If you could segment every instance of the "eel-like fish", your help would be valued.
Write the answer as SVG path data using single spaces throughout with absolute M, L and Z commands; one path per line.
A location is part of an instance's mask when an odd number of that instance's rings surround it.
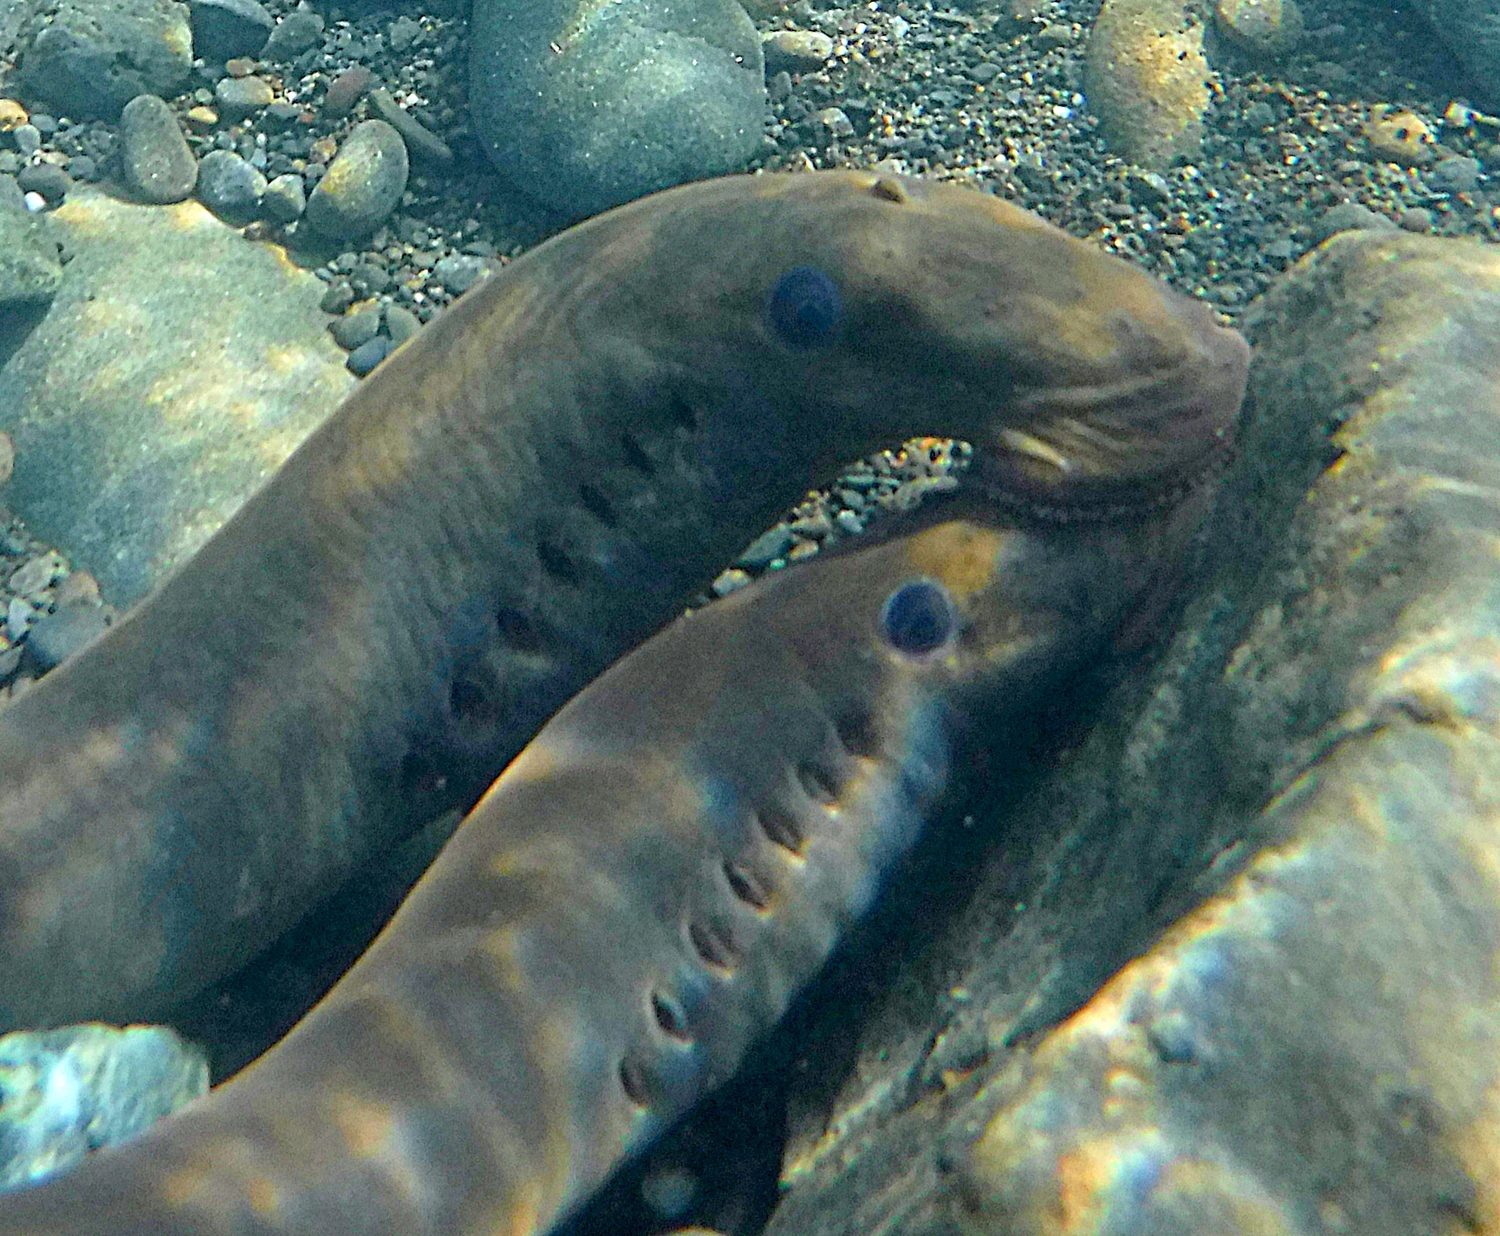
M 605 214 L 555 237 L 499 272 L 383 365 L 187 565 L 100 641 L 0 714 L 0 1026 L 151 1018 L 252 957 L 373 855 L 451 808 L 467 809 L 548 716 L 593 676 L 669 618 L 748 538 L 842 463 L 920 431 L 969 439 L 991 466 L 993 485 L 1036 505 L 1100 508 L 1167 497 L 1211 466 L 1238 411 L 1247 348 L 1204 307 L 988 194 L 881 174 L 833 173 L 728 178 L 673 189 Z
M 287 1037 L 251 1068 L 126 1146 L 99 1152 L 68 1177 L 0 1198 L 0 1236 L 524 1236 L 545 1231 L 738 1063 L 751 1040 L 776 1021 L 902 855 L 973 744 L 1001 745 L 1039 694 L 1104 649 L 1121 623 L 1171 568 L 1185 522 L 1167 511 L 1126 525 L 1083 525 L 1028 534 L 951 506 L 911 531 L 775 575 L 672 624 L 566 705 L 493 784 L 369 951 Z

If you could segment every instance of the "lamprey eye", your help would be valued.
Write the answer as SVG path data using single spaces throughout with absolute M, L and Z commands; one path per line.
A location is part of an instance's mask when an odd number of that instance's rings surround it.
M 767 324 L 780 341 L 794 351 L 808 350 L 827 342 L 834 334 L 842 318 L 841 300 L 837 287 L 825 273 L 813 266 L 798 266 L 784 273 L 769 294 L 764 311 Z
M 893 649 L 908 656 L 920 656 L 933 652 L 950 639 L 957 626 L 957 614 L 946 588 L 935 580 L 919 579 L 900 585 L 886 600 L 880 618 L 882 636 Z

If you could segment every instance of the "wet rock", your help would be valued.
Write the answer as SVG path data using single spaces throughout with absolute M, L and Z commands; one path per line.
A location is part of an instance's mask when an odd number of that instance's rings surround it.
M 99 1025 L 81 1025 L 46 1031 L 9 1033 L 0 1040 L 0 1190 L 32 1184 L 78 1163 L 90 1150 L 127 1141 L 167 1114 L 207 1092 L 209 1077 L 205 1055 L 166 1027 L 136 1026 L 120 1029 Z
M 745 12 L 734 0 L 624 0 L 619 4 L 593 5 L 577 0 L 543 0 L 520 6 L 506 0 L 476 0 L 471 24 L 470 105 L 474 128 L 500 171 L 519 188 L 571 217 L 583 216 L 677 183 L 742 169 L 760 148 L 765 110 L 764 69 L 760 39 Z
M 390 337 L 393 344 L 398 346 L 412 337 L 420 331 L 422 324 L 419 318 L 412 312 L 397 305 L 387 305 L 384 314 L 384 321 L 387 333 Z
M 1397 225 L 1388 217 L 1355 202 L 1343 202 L 1327 210 L 1316 223 L 1314 230 L 1315 239 L 1320 243 L 1339 232 L 1347 230 L 1381 231 L 1388 232 L 1396 230 Z
M 1435 36 L 1442 41 L 1467 71 L 1474 101 L 1483 103 L 1490 111 L 1500 108 L 1500 3 L 1495 0 L 1420 0 L 1415 7 L 1428 21 Z
M 12 210 L 0 210 L 0 359 L 4 356 L 4 323 L 14 314 L 23 314 L 46 307 L 60 286 L 62 274 L 57 248 L 42 222 Z
M 346 359 L 346 368 L 357 377 L 362 378 L 368 375 L 393 351 L 395 346 L 389 337 L 382 335 L 376 335 L 353 350 Z
M 1345 233 L 1307 257 L 1248 314 L 1257 356 L 1239 463 L 1226 482 L 1178 632 L 1154 664 L 1129 676 L 1109 698 L 1089 737 L 1004 811 L 1002 777 L 978 826 L 1005 840 L 940 946 L 890 979 L 832 1103 L 798 1114 L 770 1236 L 967 1231 L 982 1236 L 1099 1232 L 1368 1233 L 1490 1229 L 1500 1211 L 1492 1101 L 1500 1071 L 1500 843 L 1493 823 L 1500 812 L 1500 498 L 1500 258 L 1487 246 L 1393 233 Z M 814 1042 L 842 1044 L 837 1020 L 798 1042 L 808 1078 L 820 1076 Z
M 214 94 L 215 105 L 221 117 L 231 123 L 241 120 L 270 105 L 275 99 L 274 91 L 264 79 L 256 76 L 231 77 L 225 76 L 216 84 Z
M 1448 156 L 1438 160 L 1425 177 L 1430 186 L 1442 192 L 1474 192 L 1480 187 L 1482 167 L 1477 159 L 1466 156 Z
M 398 105 L 388 91 L 382 88 L 370 92 L 370 102 L 378 117 L 390 124 L 400 133 L 410 155 L 417 159 L 439 166 L 450 164 L 454 158 L 451 149 L 439 138 Z
M 267 217 L 278 223 L 289 223 L 300 217 L 305 209 L 306 197 L 304 183 L 301 177 L 294 173 L 286 173 L 270 181 L 261 197 L 261 209 Z
M 466 292 L 488 273 L 489 266 L 483 259 L 465 254 L 450 254 L 437 262 L 433 269 L 433 280 L 455 295 Z
M 268 246 L 249 245 L 191 200 L 171 207 L 135 206 L 80 188 L 48 220 L 73 256 L 46 316 L 0 371 L 0 425 L 15 441 L 18 457 L 5 502 L 32 530 L 99 578 L 111 600 L 121 605 L 139 598 L 173 565 L 192 553 L 334 408 L 352 385 L 316 306 L 325 286 L 310 274 L 290 266 Z
M 63 201 L 73 184 L 72 180 L 62 168 L 48 162 L 38 162 L 21 168 L 16 177 L 19 187 L 26 193 L 37 193 L 50 205 L 55 205 Z
M 355 126 L 308 200 L 304 218 L 313 229 L 332 239 L 355 239 L 371 232 L 398 206 L 408 178 L 407 151 L 399 133 L 383 120 L 369 120 Z
M 259 212 L 261 197 L 267 186 L 266 177 L 233 151 L 213 150 L 204 156 L 198 167 L 197 198 L 218 217 L 233 226 L 243 226 L 253 220 Z
M 215 65 L 236 57 L 258 57 L 265 46 L 275 24 L 271 13 L 256 0 L 188 0 L 194 54 Z
M 355 65 L 341 73 L 329 86 L 321 109 L 325 115 L 336 118 L 344 117 L 364 94 L 373 79 L 372 71 L 365 65 Z
M 381 314 L 378 308 L 372 308 L 335 319 L 329 326 L 330 334 L 338 345 L 347 351 L 353 351 L 374 337 L 379 330 L 381 323 Z
M 1420 167 L 1432 163 L 1437 156 L 1436 139 L 1429 126 L 1418 116 L 1407 110 L 1377 105 L 1361 130 L 1373 152 L 1378 158 L 1408 166 Z
M 834 44 L 831 36 L 817 31 L 783 30 L 766 35 L 761 43 L 767 72 L 774 73 L 780 71 L 796 72 L 822 68 L 833 55 Z
M 61 0 L 40 10 L 22 40 L 21 79 L 32 94 L 49 101 L 69 116 L 116 119 L 130 100 L 140 94 L 172 95 L 186 82 L 192 62 L 192 39 L 186 6 L 173 0 Z
M 1180 157 L 1191 158 L 1198 149 L 1202 133 L 1202 117 L 1209 101 L 1209 69 L 1202 50 L 1202 28 L 1193 23 L 1178 0 L 1106 0 L 1092 28 L 1085 57 L 1084 94 L 1099 120 L 1102 135 L 1113 150 L 1146 168 L 1160 169 Z
M 1213 10 L 1216 29 L 1233 46 L 1249 55 L 1268 60 L 1281 60 L 1298 45 L 1304 32 L 1303 18 L 1296 0 L 1216 0 Z
M 307 8 L 299 8 L 283 18 L 277 23 L 261 53 L 262 58 L 272 61 L 284 61 L 293 59 L 322 41 L 324 26 L 324 21 L 321 15 Z
M 40 617 L 29 630 L 25 647 L 25 659 L 36 677 L 53 669 L 85 647 L 104 632 L 108 625 L 105 612 L 98 607 L 59 607 L 56 612 Z
M 164 100 L 155 95 L 140 95 L 127 104 L 121 115 L 119 153 L 125 183 L 139 200 L 149 203 L 168 204 L 184 200 L 191 195 L 197 181 L 198 167 L 174 114 Z

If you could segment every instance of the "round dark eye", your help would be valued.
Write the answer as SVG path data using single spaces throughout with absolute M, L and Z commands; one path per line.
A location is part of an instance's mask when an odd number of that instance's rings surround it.
M 915 656 L 933 652 L 949 639 L 957 624 L 957 616 L 946 588 L 934 580 L 920 579 L 900 585 L 887 599 L 881 613 L 881 632 L 891 647 L 904 654 Z
M 784 273 L 770 292 L 765 308 L 766 321 L 773 332 L 786 346 L 795 350 L 811 349 L 828 340 L 836 330 L 842 315 L 841 301 L 837 287 L 825 273 L 813 266 L 799 266 Z

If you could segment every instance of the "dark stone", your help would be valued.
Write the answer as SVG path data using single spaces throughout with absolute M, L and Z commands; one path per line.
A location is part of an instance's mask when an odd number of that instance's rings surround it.
M 256 0 L 188 0 L 195 55 L 217 65 L 236 57 L 259 57 L 275 25 L 272 14 Z
M 283 61 L 294 60 L 300 55 L 311 50 L 322 42 L 324 23 L 322 16 L 308 9 L 298 9 L 284 17 L 275 27 L 261 53 L 261 57 L 270 61 Z
M 215 150 L 206 154 L 199 164 L 197 194 L 200 201 L 217 216 L 233 226 L 243 226 L 255 218 L 259 211 L 260 198 L 266 187 L 265 177 L 233 151 Z
M 140 200 L 154 205 L 183 201 L 191 195 L 197 180 L 198 166 L 174 114 L 165 101 L 155 95 L 140 95 L 127 104 L 121 115 L 118 146 L 124 181 Z
M 377 335 L 359 346 L 351 352 L 346 362 L 346 367 L 356 376 L 362 378 L 374 370 L 394 349 L 395 345 L 387 336 Z
M 173 95 L 185 83 L 191 69 L 192 43 L 187 7 L 173 0 L 60 0 L 56 6 L 43 9 L 23 40 L 21 79 L 29 90 L 74 118 L 95 116 L 114 121 L 131 99 L 141 94 Z
M 451 149 L 439 138 L 398 105 L 388 91 L 382 88 L 371 91 L 369 96 L 371 104 L 379 118 L 392 125 L 401 135 L 409 152 L 414 158 L 439 166 L 450 164 L 454 158 Z
M 383 120 L 367 120 L 354 127 L 308 200 L 304 218 L 309 226 L 330 239 L 355 239 L 371 233 L 398 205 L 407 183 L 408 165 L 406 147 L 399 133 Z
M 108 627 L 105 611 L 98 607 L 86 606 L 60 609 L 37 620 L 31 628 L 26 641 L 26 658 L 38 675 L 55 668 L 104 632 Z
M 51 205 L 57 205 L 63 201 L 72 185 L 72 180 L 62 168 L 50 163 L 42 162 L 24 166 L 17 174 L 17 183 L 24 192 L 37 192 Z
M 329 324 L 329 330 L 336 343 L 347 351 L 353 351 L 369 341 L 378 333 L 381 322 L 381 312 L 377 309 L 367 309 L 358 313 L 337 318 Z

